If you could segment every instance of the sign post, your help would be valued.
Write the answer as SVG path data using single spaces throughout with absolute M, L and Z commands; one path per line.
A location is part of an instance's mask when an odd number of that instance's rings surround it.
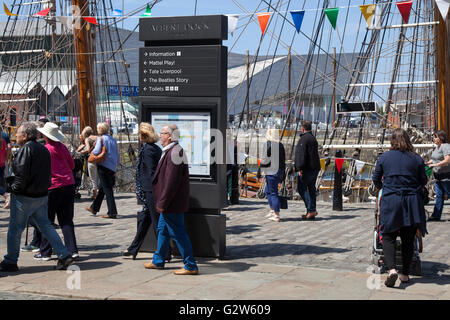
M 158 133 L 164 125 L 175 123 L 180 129 L 180 144 L 186 152 L 189 162 L 190 184 L 190 209 L 185 215 L 185 225 L 192 244 L 195 256 L 221 258 L 225 255 L 226 216 L 220 213 L 226 204 L 226 151 L 225 153 L 227 90 L 227 48 L 222 45 L 222 40 L 227 40 L 227 17 L 222 15 L 204 16 L 145 18 L 140 18 L 139 39 L 145 42 L 145 47 L 139 49 L 139 85 L 140 121 L 150 122 Z M 156 247 L 156 240 L 153 233 L 149 232 L 140 251 L 154 251 Z

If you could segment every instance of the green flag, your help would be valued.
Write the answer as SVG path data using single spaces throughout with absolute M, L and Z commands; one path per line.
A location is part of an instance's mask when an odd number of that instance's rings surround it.
M 336 29 L 336 24 L 339 11 L 339 8 L 328 8 L 330 9 L 325 9 L 324 11 L 326 14 L 333 28 Z
M 141 16 L 144 17 L 150 17 L 151 15 L 151 8 L 149 4 L 147 4 L 146 9 L 143 15 Z
M 432 173 L 433 169 L 426 165 L 425 168 L 426 175 L 427 175 L 429 179 Z

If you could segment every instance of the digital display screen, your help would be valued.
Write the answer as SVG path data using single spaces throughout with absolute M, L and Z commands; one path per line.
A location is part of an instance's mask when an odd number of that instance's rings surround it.
M 179 143 L 185 151 L 189 165 L 189 172 L 191 176 L 210 176 L 210 142 L 211 114 L 208 112 L 156 112 L 151 114 L 151 123 L 158 134 L 160 133 L 162 128 L 169 124 L 176 124 L 180 131 L 180 138 Z M 161 146 L 160 142 L 157 143 Z

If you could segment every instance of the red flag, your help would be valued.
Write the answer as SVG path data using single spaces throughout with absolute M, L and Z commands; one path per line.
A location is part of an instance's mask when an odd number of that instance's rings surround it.
M 92 24 L 98 25 L 97 20 L 96 21 L 95 17 L 83 17 L 83 19 Z
M 47 15 L 51 9 L 52 8 L 49 8 L 45 9 L 36 13 L 35 16 L 47 16 Z
M 345 158 L 335 158 L 336 167 L 338 171 L 338 173 L 340 173 L 342 166 L 345 160 Z
M 259 13 L 257 14 L 261 30 L 263 35 L 264 35 L 267 24 L 271 15 L 271 13 Z
M 397 2 L 396 4 L 399 10 L 404 22 L 407 24 L 408 23 L 412 5 L 413 0 L 409 1 Z

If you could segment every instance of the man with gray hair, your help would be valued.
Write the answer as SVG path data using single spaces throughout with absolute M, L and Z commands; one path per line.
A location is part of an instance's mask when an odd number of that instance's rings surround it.
M 63 244 L 60 237 L 52 226 L 48 218 L 48 189 L 51 184 L 51 159 L 49 151 L 41 144 L 36 141 L 38 134 L 37 128 L 35 124 L 30 122 L 25 122 L 19 128 L 16 134 L 16 140 L 20 147 L 14 158 L 12 165 L 13 176 L 8 178 L 7 185 L 7 189 L 11 194 L 9 227 L 7 237 L 7 253 L 0 265 L 0 271 L 10 272 L 18 271 L 17 261 L 19 257 L 21 236 L 27 223 L 28 218 L 38 226 L 41 232 L 58 254 L 57 270 L 65 270 L 73 261 L 71 255 L 67 249 Z

